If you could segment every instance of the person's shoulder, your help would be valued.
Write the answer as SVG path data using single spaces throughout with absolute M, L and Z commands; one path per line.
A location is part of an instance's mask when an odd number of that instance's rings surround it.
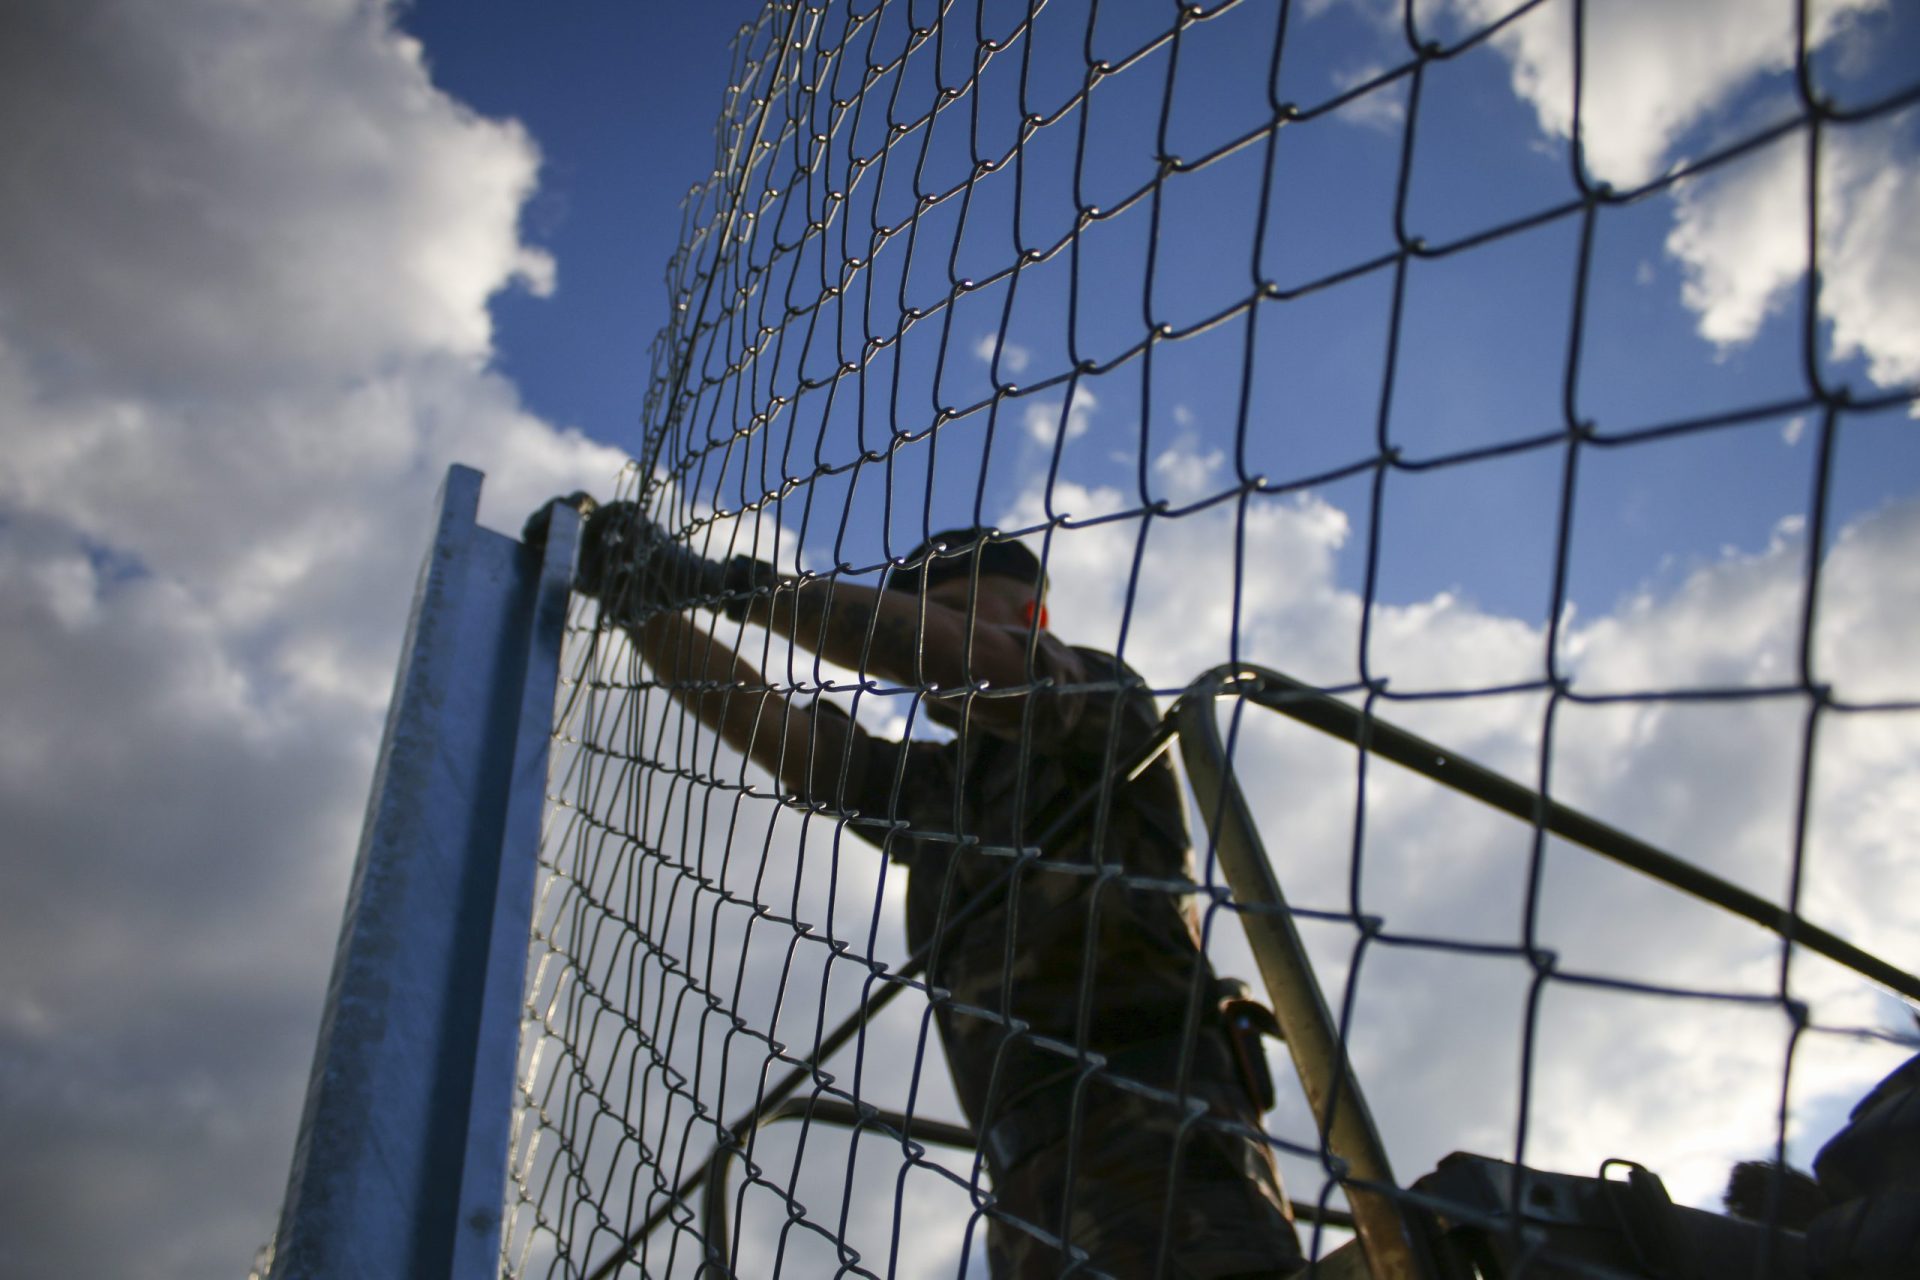
M 1070 645 L 1069 649 L 1079 658 L 1091 679 L 1103 682 L 1111 681 L 1126 686 L 1145 688 L 1145 680 L 1139 673 L 1121 659 L 1111 653 L 1088 646 Z
M 1094 696 L 1080 699 L 1102 709 L 1087 718 L 1083 728 L 1104 742 L 1106 722 L 1116 716 L 1130 726 L 1129 733 L 1148 732 L 1158 720 L 1160 713 L 1158 699 L 1146 679 L 1123 660 L 1109 652 L 1085 646 L 1073 646 L 1072 650 L 1081 666 L 1087 692 Z
M 927 738 L 908 735 L 897 738 L 874 733 L 869 738 L 854 785 L 856 807 L 868 815 L 890 813 L 898 807 L 910 810 L 916 803 L 950 800 L 958 771 L 959 741 L 952 738 Z
M 918 736 L 910 732 L 903 732 L 899 738 L 876 735 L 877 743 L 881 749 L 906 755 L 916 761 L 932 761 L 959 755 L 959 738 L 946 731 L 938 731 L 936 736 Z

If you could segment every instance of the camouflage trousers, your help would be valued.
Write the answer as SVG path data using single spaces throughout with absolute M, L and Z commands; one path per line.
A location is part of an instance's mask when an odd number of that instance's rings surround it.
M 1072 1090 L 1052 1090 L 1040 1105 L 1058 1104 L 1058 1114 L 1035 1122 L 1032 1102 L 1012 1118 L 1061 1132 L 1056 1140 L 1019 1155 L 1008 1169 L 996 1170 L 996 1209 L 988 1228 L 988 1255 L 995 1280 L 1049 1280 L 1061 1276 L 1126 1280 L 1236 1280 L 1289 1275 L 1303 1267 L 1300 1248 L 1269 1148 L 1257 1139 L 1199 1120 L 1180 1133 L 1180 1114 L 1169 1104 L 1095 1080 L 1086 1085 L 1078 1141 L 1070 1145 L 1063 1132 Z M 1259 1118 L 1238 1086 L 1200 1083 L 1193 1090 L 1211 1103 L 1211 1116 L 1232 1118 L 1258 1128 Z

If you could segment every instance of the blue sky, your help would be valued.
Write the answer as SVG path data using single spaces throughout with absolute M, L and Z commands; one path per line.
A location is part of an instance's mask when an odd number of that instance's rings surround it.
M 648 343 L 663 309 L 662 265 L 679 231 L 681 195 L 709 169 L 728 40 L 753 7 L 716 5 L 642 13 L 594 5 L 535 22 L 513 6 L 414 4 L 402 21 L 425 42 L 436 83 L 487 113 L 519 118 L 540 142 L 545 167 L 522 228 L 560 264 L 561 286 L 548 298 L 510 290 L 494 298 L 497 362 L 535 411 L 637 452 Z M 1586 450 L 1576 503 L 1569 593 L 1579 610 L 1604 613 L 1640 587 L 1666 588 L 1728 547 L 1752 553 L 1809 506 L 1817 415 L 1807 410 L 1798 289 L 1778 295 L 1750 337 L 1715 343 L 1682 299 L 1687 267 L 1668 251 L 1675 199 L 1660 194 L 1598 217 L 1573 413 L 1605 435 L 1779 403 L 1796 407 L 1737 426 L 1654 444 Z M 1246 298 L 1253 278 L 1290 290 L 1390 254 L 1408 79 L 1404 77 L 1283 134 L 1271 158 L 1259 143 L 1169 184 L 1161 215 L 1152 316 L 1180 329 Z M 1580 225 L 1568 217 L 1409 269 L 1389 443 L 1415 463 L 1561 430 Z M 1563 447 L 1555 443 L 1493 463 L 1392 475 L 1387 483 L 1378 599 L 1402 604 L 1454 590 L 1497 612 L 1542 617 L 1549 601 Z M 1386 264 L 1316 295 L 1263 308 L 1244 438 L 1246 470 L 1285 485 L 1373 457 L 1393 274 Z M 1506 52 L 1486 43 L 1427 74 L 1404 216 L 1407 233 L 1440 247 L 1575 198 L 1568 147 L 1512 88 Z M 1138 359 L 1088 382 L 1101 428 L 1068 451 L 1063 475 L 1133 491 L 1139 459 L 1184 438 L 1201 450 L 1233 446 L 1245 321 L 1157 351 L 1156 397 L 1141 441 Z M 1166 123 L 1169 152 L 1194 158 L 1257 128 L 1266 117 L 1276 8 L 1250 4 L 1192 31 Z M 1275 95 L 1312 111 L 1358 80 L 1407 63 L 1399 32 L 1367 6 L 1334 7 L 1293 23 Z M 1111 206 L 1151 176 L 1166 49 L 1114 80 L 1090 108 L 1083 201 Z M 1141 337 L 1146 207 L 1087 235 L 1078 352 L 1103 361 Z M 1920 459 L 1899 407 L 1845 418 L 1830 516 L 1840 523 L 1912 489 Z M 1895 6 L 1858 17 L 1847 54 L 1818 64 L 1842 102 L 1887 93 L 1916 53 L 1916 25 Z M 1022 245 L 1052 244 L 1072 222 L 1076 115 L 1037 134 L 1024 173 Z M 1791 111 L 1791 70 L 1769 66 L 1702 110 L 1659 156 L 1684 159 Z M 1028 271 L 1005 337 L 1047 378 L 1067 370 L 1065 261 Z M 998 331 L 1002 287 L 957 305 L 940 394 L 953 405 L 977 403 L 991 387 L 974 345 Z M 1011 184 L 982 183 L 954 269 L 963 278 L 1001 271 L 1012 255 Z M 1033 109 L 1048 111 L 1078 85 L 1078 51 L 1039 42 L 1026 72 Z M 1118 58 L 1161 27 L 1156 7 L 1103 13 L 1094 56 Z M 1011 142 L 1014 73 L 991 72 L 977 150 L 1002 153 Z M 968 139 L 936 129 L 927 186 L 952 180 Z M 919 255 L 909 296 L 930 306 L 946 294 L 944 265 Z M 971 495 L 956 481 L 935 496 L 935 526 L 971 519 Z M 1873 395 L 1864 357 L 1823 360 L 1834 381 Z M 1258 183 L 1270 164 L 1275 185 L 1259 263 L 1254 261 Z M 1361 526 L 1369 503 L 1363 480 L 1325 490 Z M 933 401 L 924 394 L 898 409 L 897 428 L 925 431 Z M 1362 537 L 1342 556 L 1341 582 L 1356 587 L 1365 568 Z M 1911 118 L 1871 127 L 1912 148 Z M 924 383 L 934 344 L 904 342 Z M 1005 467 L 1032 466 L 1025 449 L 998 447 Z M 952 235 L 951 219 L 932 218 L 928 233 Z M 1056 5 L 1063 33 L 1081 21 Z M 1452 13 L 1435 30 L 1465 30 Z
M 665 314 L 664 270 L 680 235 L 682 198 L 705 179 L 714 164 L 713 124 L 719 112 L 730 63 L 730 40 L 760 9 L 743 1 L 644 7 L 597 2 L 537 14 L 518 4 L 417 0 L 399 13 L 401 26 L 422 41 L 435 84 L 479 112 L 521 120 L 539 142 L 543 159 L 539 189 L 522 212 L 523 234 L 551 251 L 566 273 L 563 286 L 547 299 L 509 290 L 492 299 L 497 365 L 516 383 L 530 407 L 552 420 L 579 424 L 602 438 L 633 445 L 646 379 L 645 352 Z
M 612 490 L 640 431 L 684 195 L 710 177 L 734 33 L 758 6 L 426 0 L 174 0 L 25 0 L 0 10 L 0 532 L 0 802 L 13 852 L 0 930 L 0 1234 L 23 1273 L 235 1274 L 272 1228 L 373 760 L 435 486 L 455 460 L 487 471 L 483 519 L 510 532 L 550 493 Z M 889 524 L 882 465 L 817 480 L 801 563 L 860 562 L 974 515 L 996 348 L 1003 383 L 981 516 L 1012 527 L 1217 498 L 1254 473 L 1281 487 L 1376 460 L 1407 56 L 1391 3 L 1294 2 L 1276 97 L 1302 108 L 1267 155 L 1264 139 L 1165 182 L 1152 289 L 1144 260 L 1152 200 L 1111 212 L 1152 175 L 1169 50 L 1109 76 L 1090 100 L 1081 198 L 1106 210 L 1079 238 L 1082 296 L 1070 331 L 1066 253 L 1027 264 L 1003 335 L 1004 282 L 945 299 L 959 200 L 927 209 L 911 269 L 898 235 L 853 277 L 889 346 L 855 397 L 800 396 L 735 464 L 675 493 L 681 519 L 757 496 L 783 456 L 841 466 L 900 431 Z M 1605 435 L 1777 403 L 1752 423 L 1581 452 L 1565 640 L 1584 688 L 1626 691 L 1796 679 L 1804 533 L 1821 419 L 1803 412 L 1804 131 L 1596 220 L 1575 413 Z M 1386 478 L 1368 664 L 1397 691 L 1531 680 L 1543 665 L 1579 220 L 1567 217 L 1408 268 L 1388 442 L 1412 462 L 1546 434 L 1540 449 Z M 1153 522 L 1132 615 L 1114 567 L 1131 561 L 1138 521 L 1061 524 L 1053 542 L 1055 627 L 1070 640 L 1114 647 L 1166 687 L 1235 652 L 1328 684 L 1354 679 L 1371 501 L 1366 474 L 1247 499 L 1243 617 L 1229 634 L 1233 501 Z M 1562 708 L 1554 777 L 1573 800 L 1769 894 L 1784 893 L 1805 699 Z M 1771 1132 L 1782 1037 L 1708 1012 L 1622 1024 L 1567 998 L 1567 1023 L 1540 1064 L 1542 1158 L 1576 1167 L 1622 1132 L 1691 1199 Z M 1589 3 L 1588 167 L 1624 191 L 1794 114 L 1788 0 Z M 1565 0 L 1424 73 L 1405 229 L 1436 247 L 1571 200 Z M 1835 442 L 1819 665 L 1844 695 L 1920 700 L 1911 635 L 1920 627 L 1920 451 L 1908 403 L 1843 415 Z M 1812 347 L 1826 374 L 1863 397 L 1920 379 L 1920 110 L 1828 129 L 1823 195 L 1828 307 Z M 1410 1166 L 1511 1140 L 1512 992 L 1467 976 L 1360 989 L 1384 1015 L 1358 1041 Z M 1912 715 L 1823 716 L 1805 884 L 1815 919 L 1890 955 L 1916 955 Z M 1365 894 L 1395 921 L 1510 938 L 1513 842 L 1381 780 Z M 1775 955 L 1565 859 L 1554 861 L 1544 912 L 1564 953 L 1592 969 L 1769 989 Z M 1190 163 L 1266 121 L 1276 5 L 1248 0 L 1188 29 L 1166 119 L 1166 150 Z M 1263 729 L 1243 748 L 1305 901 L 1343 900 L 1352 764 Z M 1844 110 L 1912 88 L 1920 21 L 1912 5 L 1839 0 L 1812 6 L 1816 77 Z M 1399 705 L 1415 727 L 1518 775 L 1539 767 L 1539 697 Z M 863 183 L 833 231 L 905 219 L 905 161 L 945 188 L 966 162 L 972 98 L 897 144 L 890 180 Z M 1844 1036 L 1807 1039 L 1789 1136 L 1803 1155 L 1888 1061 Z M 1073 225 L 1077 111 L 1027 142 L 1019 244 L 1049 246 Z M 1084 2 L 1050 0 L 1026 72 L 1032 107 L 1049 112 L 1081 81 Z M 1015 254 L 1010 168 L 977 183 L 951 274 L 985 280 Z M 1017 133 L 1018 48 L 983 73 L 978 145 L 1002 153 Z M 1169 20 L 1170 5 L 1103 3 L 1092 56 L 1116 61 Z M 1813 965 L 1798 990 L 1833 1025 L 1888 1025 L 1886 1007 Z M 1503 15 L 1503 0 L 1421 0 L 1441 39 Z M 1244 414 L 1245 316 L 1186 334 L 1266 281 Z M 1111 363 L 1145 336 L 1149 309 L 1176 332 L 1126 359 L 1066 390 L 1071 354 Z M 731 428 L 742 408 L 711 395 L 689 403 L 697 431 Z M 876 29 L 890 42 L 934 7 L 893 1 Z M 835 157 L 877 146 L 874 115 L 835 134 Z M 793 343 L 755 375 L 791 381 L 802 357 Z M 889 293 L 902 278 L 923 319 L 903 328 Z M 1336 983 L 1350 958 L 1337 938 L 1318 959 Z M 916 58 L 906 94 L 931 92 L 931 63 Z M 868 884 L 887 945 L 898 913 Z M 1391 1070 L 1416 1036 L 1425 1071 Z M 988 0 L 988 34 L 1022 6 Z M 1252 198 L 1272 173 L 1266 225 Z

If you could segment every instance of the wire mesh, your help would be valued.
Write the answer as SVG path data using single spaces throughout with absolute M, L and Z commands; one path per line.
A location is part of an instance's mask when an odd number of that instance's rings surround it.
M 959 770 L 951 823 L 919 828 L 846 786 L 864 741 L 918 744 L 886 759 L 895 802 L 983 738 L 1011 741 L 1036 779 L 1058 746 L 1034 720 L 1061 697 L 1116 707 L 1175 696 L 1201 670 L 1254 662 L 1282 670 L 1656 842 L 1779 907 L 1783 939 L 1597 863 L 1546 829 L 1482 814 L 1430 783 L 1221 697 L 1222 733 L 1403 1186 L 1458 1149 L 1583 1174 L 1618 1156 L 1656 1167 L 1686 1202 L 1712 1204 L 1734 1159 L 1806 1157 L 1913 1037 L 1910 1012 L 1794 943 L 1803 918 L 1909 966 L 1920 936 L 1897 783 L 1920 758 L 1920 672 L 1900 641 L 1919 534 L 1908 440 L 1920 365 L 1897 339 L 1900 284 L 1862 267 L 1895 241 L 1914 146 L 1912 61 L 1868 59 L 1863 6 L 1748 5 L 1752 84 L 1691 116 L 1659 105 L 1732 73 L 1701 53 L 1696 86 L 1646 76 L 1636 6 L 1466 0 L 1400 5 L 839 0 L 772 4 L 738 37 L 709 179 L 690 194 L 628 497 L 686 550 L 769 561 L 785 581 L 750 611 L 690 585 L 667 611 L 576 600 L 535 931 L 504 1265 L 510 1275 L 986 1275 L 989 1231 L 1022 1241 L 1036 1274 L 1182 1274 L 1172 1173 L 1149 1188 L 1163 1247 L 1148 1266 L 1114 1265 L 1076 1218 L 1020 1219 L 981 1153 L 914 1136 L 913 1119 L 991 1128 L 990 1087 L 942 1054 L 940 1019 L 974 1018 L 1077 1082 L 1184 1109 L 1180 1142 L 1209 1128 L 1254 1133 L 1191 1090 L 1212 973 L 1253 976 L 1237 901 L 1204 837 L 1186 866 L 1145 870 L 1128 859 L 1125 787 L 1150 743 L 1111 718 L 1077 809 L 986 832 Z M 1129 971 L 1089 940 L 1061 1027 L 1015 1017 L 1018 926 L 946 891 L 928 929 L 907 924 L 915 862 L 991 867 L 995 903 L 1062 901 L 1094 938 L 1104 891 L 1171 902 L 1197 926 L 1174 1086 L 1133 1078 L 1090 1026 L 1096 983 Z M 1023 629 L 1023 680 L 934 672 L 941 602 L 922 589 L 904 635 L 873 604 L 931 534 L 966 525 L 1027 542 L 1046 567 L 1056 632 L 1123 665 L 1051 667 L 1037 627 Z M 1341 1173 L 1275 1045 L 1279 1096 L 1257 1127 L 1303 1214 L 1343 1204 Z M 999 997 L 971 1003 L 937 953 L 994 929 Z M 723 1242 L 709 1239 L 700 1188 L 715 1150 L 733 1155 Z M 1064 1136 L 1066 1182 L 1103 1120 L 1084 1100 Z M 1304 1251 L 1323 1258 L 1346 1233 L 1302 1219 Z M 807 1119 L 807 1098 L 865 1117 L 852 1128 Z M 652 617 L 682 619 L 645 660 Z M 956 606 L 974 638 L 978 579 Z

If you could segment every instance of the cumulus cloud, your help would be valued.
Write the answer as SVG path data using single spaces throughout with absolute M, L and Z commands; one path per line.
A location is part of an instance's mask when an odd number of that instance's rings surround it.
M 1838 358 L 1863 357 L 1870 377 L 1881 386 L 1920 383 L 1920 165 L 1911 149 L 1899 152 L 1884 143 L 1847 135 L 1832 151 L 1822 178 L 1832 183 L 1823 205 L 1834 214 L 1822 224 L 1822 309 L 1833 320 L 1832 349 Z
M 1730 1162 L 1769 1146 L 1788 1026 L 1778 1012 L 1551 989 L 1535 1066 L 1542 1088 L 1530 1155 L 1545 1166 L 1589 1173 L 1603 1156 L 1625 1150 L 1660 1169 L 1684 1200 L 1710 1201 Z M 1553 741 L 1554 794 L 1776 900 L 1785 891 L 1805 701 L 1761 699 L 1718 706 L 1651 704 L 1562 711 Z M 1326 685 L 1356 679 L 1361 601 L 1335 583 L 1332 566 L 1349 529 L 1346 515 L 1320 498 L 1298 497 L 1248 508 L 1237 654 L 1230 611 L 1235 516 L 1230 507 L 1154 524 L 1127 633 L 1127 657 L 1159 687 L 1174 688 L 1232 655 Z M 1526 966 L 1517 960 L 1475 962 L 1376 949 L 1361 977 L 1357 1056 L 1406 1177 L 1455 1148 L 1511 1154 Z M 1593 693 L 1790 681 L 1796 665 L 1805 543 L 1788 528 L 1763 550 L 1705 564 L 1670 594 L 1628 600 L 1617 613 L 1570 623 L 1566 643 L 1577 691 Z M 1888 907 L 1915 898 L 1914 869 L 1898 852 L 1915 817 L 1900 779 L 1920 765 L 1920 724 L 1890 713 L 1829 724 L 1820 746 L 1807 864 L 1809 917 L 1895 960 L 1920 948 L 1920 912 Z M 1399 931 L 1519 944 L 1527 830 L 1379 764 L 1368 783 L 1363 901 Z M 1766 934 L 1557 842 L 1551 844 L 1540 937 L 1571 968 L 1623 978 L 1759 993 L 1773 989 L 1778 950 Z M 1904 652 L 1920 591 L 1901 591 L 1920 547 L 1920 504 L 1908 502 L 1860 518 L 1836 542 L 1825 565 L 1814 669 L 1852 699 L 1912 697 L 1920 688 L 1920 665 Z M 1356 797 L 1350 748 L 1252 711 L 1243 723 L 1239 767 L 1290 892 L 1299 904 L 1340 910 L 1347 901 Z M 1374 609 L 1369 666 L 1393 689 L 1472 688 L 1544 672 L 1544 629 L 1446 597 Z M 1510 695 L 1430 703 L 1384 703 L 1379 713 L 1520 779 L 1537 776 L 1544 725 L 1544 699 Z M 1121 521 L 1055 535 L 1051 568 L 1058 630 L 1097 646 L 1117 643 L 1135 529 Z M 1857 1092 L 1898 1058 L 1896 1050 L 1857 1046 L 1801 1062 L 1793 1139 L 1817 1145 L 1823 1101 Z M 1878 1026 L 1885 1011 L 1864 983 L 1802 957 L 1793 988 L 1827 1025 Z M 1352 932 L 1308 928 L 1324 982 L 1337 995 L 1352 956 Z M 1112 511 L 1120 495 L 1056 484 L 1055 510 Z M 1218 461 L 1174 453 L 1155 466 L 1198 485 Z M 1038 518 L 1033 495 L 1005 523 Z
M 977 358 L 989 364 L 993 363 L 997 356 L 1002 370 L 1006 373 L 1017 375 L 1027 368 L 1032 354 L 1025 346 L 1012 342 L 1002 342 L 996 334 L 982 334 L 972 348 Z
M 1586 9 L 1581 131 L 1587 165 L 1595 177 L 1622 187 L 1643 184 L 1717 136 L 1749 119 L 1791 118 L 1793 103 L 1767 116 L 1752 100 L 1759 84 L 1793 67 L 1797 41 L 1794 7 L 1727 0 L 1675 5 L 1651 0 Z M 1866 128 L 1830 129 L 1825 133 L 1820 197 L 1821 304 L 1835 358 L 1862 358 L 1873 381 L 1883 386 L 1911 385 L 1920 370 L 1920 156 L 1907 115 Z M 1677 188 L 1667 249 L 1684 270 L 1682 301 L 1697 314 L 1700 336 L 1722 347 L 1749 341 L 1807 273 L 1806 137 L 1797 132 L 1747 160 Z M 1573 51 L 1564 12 L 1548 7 L 1507 25 L 1493 39 L 1512 66 L 1512 86 L 1550 136 L 1570 137 L 1573 126 Z M 1809 45 L 1814 48 L 1851 33 L 1861 14 L 1883 7 L 1879 0 L 1837 0 L 1810 8 Z M 1492 21 L 1511 7 L 1502 0 L 1451 0 L 1446 9 L 1472 23 Z M 1840 61 L 1860 60 L 1857 48 Z
M 0 1014 L 0 1128 L 10 1151 L 1 1219 L 12 1263 L 27 1273 L 237 1274 L 272 1226 L 397 642 L 439 475 L 456 458 L 489 470 L 488 518 L 507 529 L 551 491 L 608 485 L 622 456 L 529 415 L 510 384 L 489 371 L 488 298 L 503 287 L 552 288 L 553 262 L 520 239 L 516 219 L 537 178 L 538 151 L 518 125 L 483 119 L 437 91 L 386 4 L 319 0 L 264 6 L 205 0 L 169 6 L 31 1 L 0 14 L 0 437 L 0 580 L 8 642 L 0 667 L 0 799 L 15 839 L 14 881 L 0 908 L 0 960 L 16 978 Z
M 1791 5 L 1753 5 L 1741 0 L 1715 0 L 1677 5 L 1653 0 L 1627 0 L 1585 11 L 1582 136 L 1588 166 L 1597 178 L 1623 186 L 1642 183 L 1661 172 L 1677 142 L 1761 75 L 1791 68 L 1796 44 L 1796 13 Z M 1543 129 L 1556 137 L 1570 138 L 1573 124 L 1573 52 L 1566 9 L 1550 6 L 1502 28 L 1493 41 L 1511 62 L 1514 93 L 1533 107 Z M 1880 7 L 1881 0 L 1836 0 L 1811 7 L 1810 45 L 1819 46 L 1843 28 L 1851 16 Z M 1481 25 L 1503 18 L 1514 6 L 1506 0 L 1453 0 L 1446 6 L 1465 19 Z
M 1920 230 L 1920 167 L 1884 133 L 1842 132 L 1827 138 L 1822 157 L 1819 243 L 1822 311 L 1833 323 L 1832 348 L 1836 358 L 1863 357 L 1872 380 L 1887 387 L 1920 381 Z M 1791 299 L 1808 266 L 1805 141 L 1795 138 L 1679 193 L 1667 249 L 1686 269 L 1682 300 L 1697 313 L 1700 334 L 1723 347 L 1752 340 L 1767 317 Z
M 1396 132 L 1405 120 L 1404 90 L 1397 83 L 1374 89 L 1342 108 L 1333 118 L 1384 132 Z M 1334 73 L 1334 85 L 1339 92 L 1346 92 L 1381 75 L 1385 68 L 1378 63 L 1368 63 L 1348 71 Z
M 1749 341 L 1804 273 L 1806 262 L 1804 151 L 1798 147 L 1774 146 L 1758 161 L 1679 193 L 1675 224 L 1666 241 L 1667 251 L 1686 266 L 1682 299 L 1697 315 L 1700 335 L 1722 346 Z
M 137 5 L 35 3 L 11 6 L 0 60 L 0 110 L 32 127 L 9 129 L 4 172 L 8 231 L 0 255 L 10 321 L 88 385 L 138 389 L 285 385 L 289 379 L 336 380 L 343 369 L 373 369 L 398 357 L 455 353 L 480 357 L 489 347 L 485 299 L 509 279 L 551 288 L 553 262 L 517 239 L 515 219 L 536 178 L 537 151 L 518 125 L 480 119 L 427 84 L 416 43 L 394 34 L 386 4 L 323 0 L 279 6 L 272 17 L 220 0 L 193 0 L 162 28 Z
M 1070 400 L 1062 398 L 1039 398 L 1028 401 L 1022 411 L 1022 422 L 1031 439 L 1038 444 L 1051 447 L 1064 430 L 1065 440 L 1071 441 L 1084 435 L 1090 427 L 1093 413 L 1100 404 L 1091 388 L 1084 383 L 1075 384 Z

